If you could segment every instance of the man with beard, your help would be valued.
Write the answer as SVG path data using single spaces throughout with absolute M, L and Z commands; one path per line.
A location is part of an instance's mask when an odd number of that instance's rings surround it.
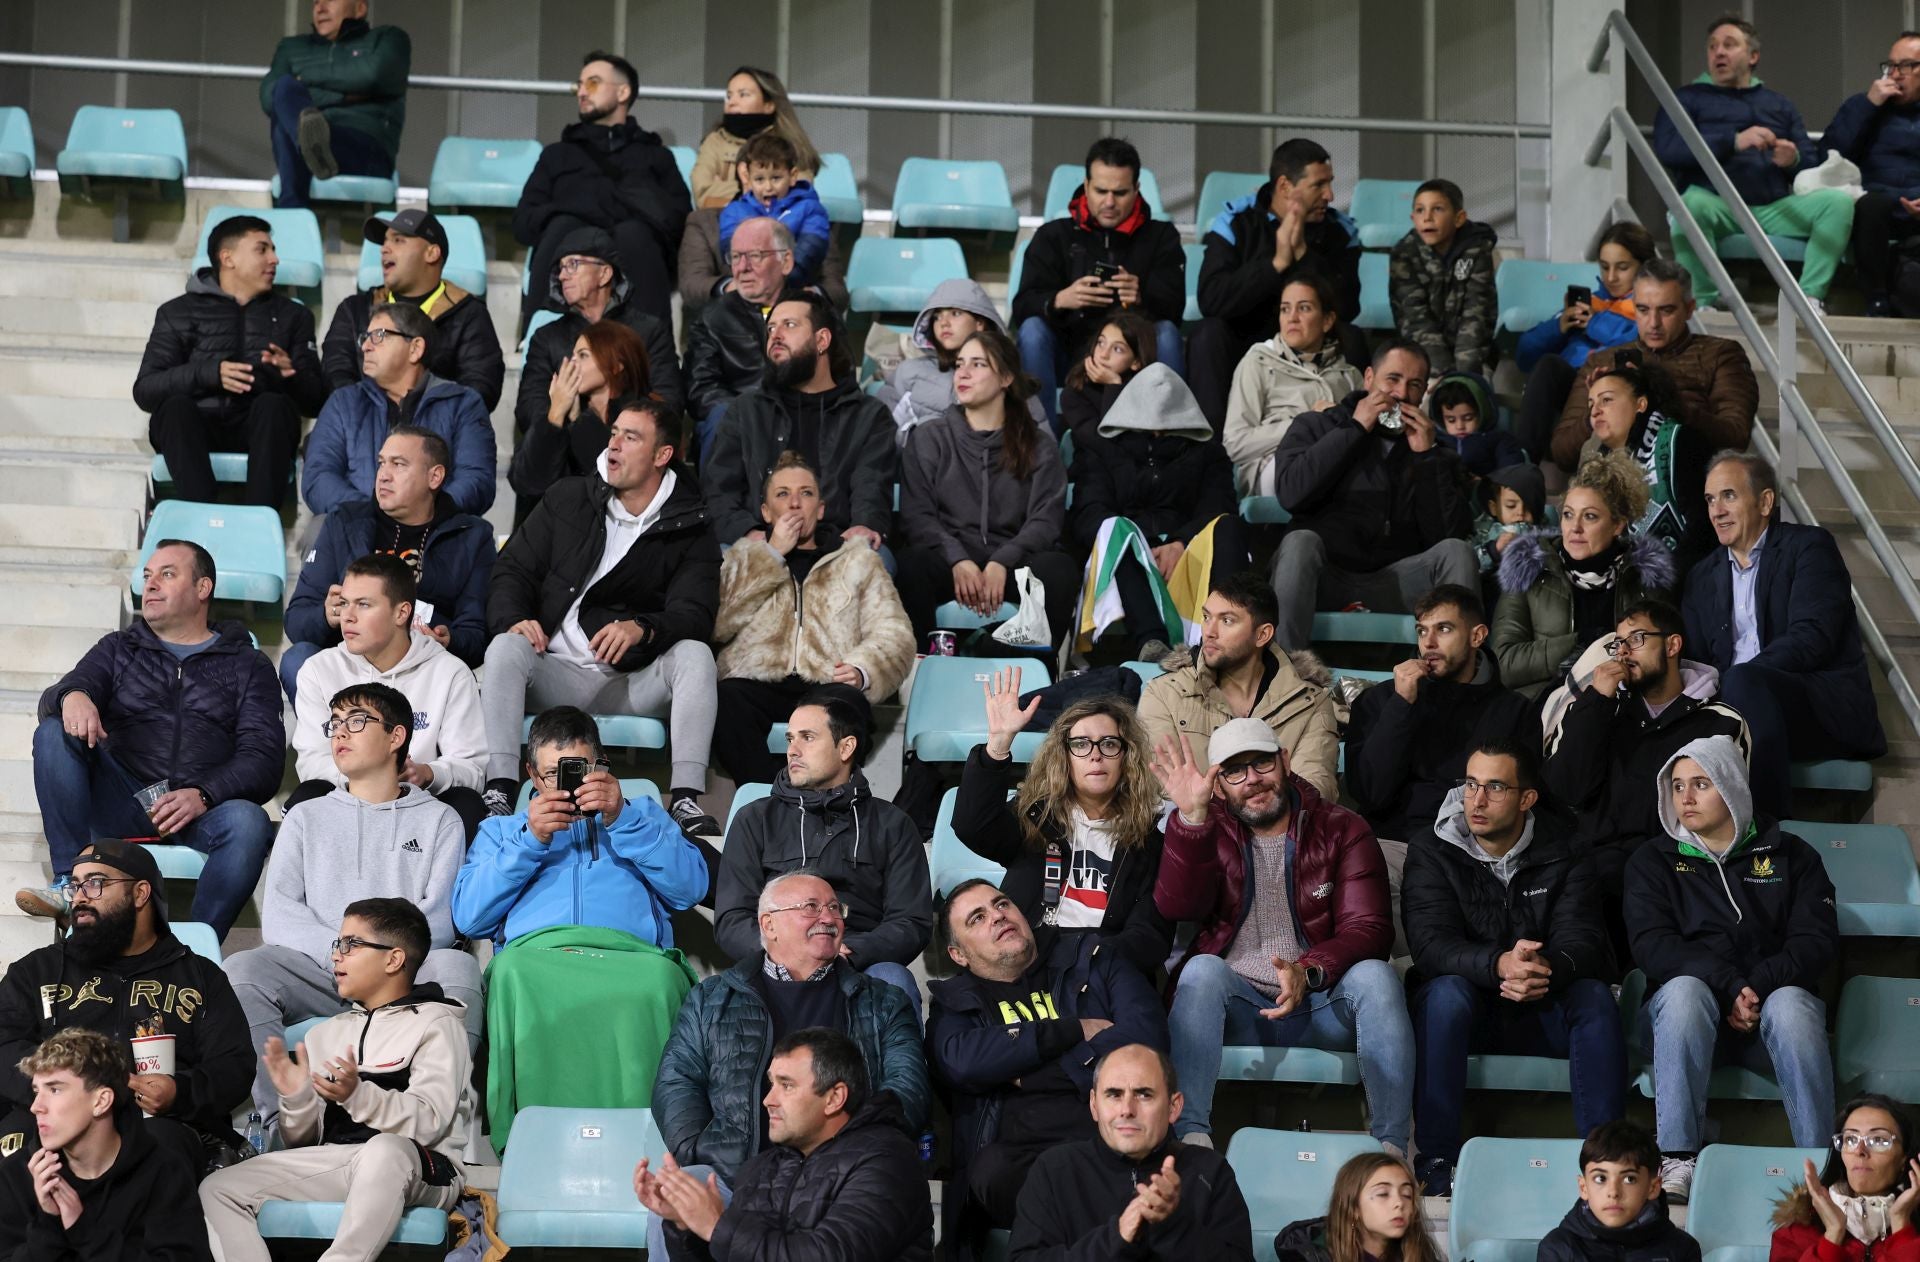
M 231 1125 L 231 1113 L 247 1098 L 254 1072 L 246 1018 L 221 966 L 186 949 L 167 927 L 158 864 L 141 844 L 101 838 L 82 852 L 73 869 L 72 933 L 15 961 L 0 981 L 0 1098 L 13 1108 L 0 1125 L 0 1156 L 17 1153 L 32 1129 L 33 1084 L 18 1064 L 56 1030 L 78 1026 L 98 1030 L 124 1045 L 136 1037 L 171 1037 L 174 1073 L 134 1073 L 128 1083 L 138 1107 L 147 1114 L 150 1138 L 177 1151 L 196 1176 L 205 1168 L 208 1144 L 241 1144 Z
M 843 327 L 828 302 L 818 294 L 804 291 L 783 296 L 770 310 L 766 325 L 767 367 L 763 387 L 734 401 L 704 463 L 703 482 L 720 542 L 768 537 L 754 498 L 784 452 L 797 451 L 818 474 L 824 525 L 846 538 L 860 538 L 879 551 L 891 522 L 892 490 L 898 468 L 895 426 L 887 408 L 859 388 Z
M 773 305 L 786 290 L 794 264 L 794 241 L 790 231 L 775 219 L 761 218 L 745 221 L 735 231 L 728 265 L 732 276 L 718 296 L 687 322 L 686 376 L 689 413 L 698 421 L 698 448 L 703 457 L 711 448 L 718 430 L 734 401 L 760 383 L 767 362 L 768 316 Z

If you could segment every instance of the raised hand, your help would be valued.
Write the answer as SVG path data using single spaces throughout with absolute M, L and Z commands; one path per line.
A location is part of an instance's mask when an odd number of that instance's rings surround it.
M 1161 787 L 1163 795 L 1173 802 L 1183 821 L 1193 827 L 1205 822 L 1221 769 L 1217 764 L 1203 768 L 1194 757 L 1189 735 L 1183 731 L 1163 737 L 1155 748 L 1150 765 Z
M 1834 1201 L 1830 1191 L 1821 1180 L 1819 1174 L 1811 1160 L 1805 1160 L 1804 1164 L 1804 1180 L 1811 1204 L 1822 1225 L 1826 1239 L 1833 1244 L 1840 1245 L 1845 1241 L 1847 1233 L 1846 1214 Z
M 1014 737 L 1025 728 L 1039 707 L 1040 699 L 1037 695 L 1023 708 L 1019 702 L 1022 671 L 1018 666 L 995 670 L 992 677 L 984 687 L 988 731 L 987 752 L 998 761 L 1009 758 Z
M 277 1036 L 267 1038 L 263 1048 L 263 1060 L 275 1089 L 284 1098 L 291 1098 L 299 1095 L 302 1089 L 309 1081 L 304 1044 L 299 1044 L 290 1052 L 283 1039 Z

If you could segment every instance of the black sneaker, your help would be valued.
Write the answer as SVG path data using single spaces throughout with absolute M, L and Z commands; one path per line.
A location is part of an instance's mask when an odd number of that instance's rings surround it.
M 331 150 L 330 126 L 324 114 L 316 107 L 301 111 L 297 125 L 297 141 L 302 157 L 314 179 L 331 179 L 339 174 L 338 164 Z
M 489 788 L 482 793 L 482 800 L 490 817 L 500 817 L 514 814 L 514 805 L 508 793 L 498 788 Z
M 1438 1157 L 1425 1157 L 1416 1162 L 1415 1170 L 1423 1196 L 1449 1198 L 1452 1194 L 1453 1169 L 1450 1162 Z
M 718 821 L 702 810 L 697 799 L 692 796 L 681 796 L 673 799 L 668 808 L 670 815 L 685 835 L 691 839 L 698 837 L 723 837 L 723 830 Z

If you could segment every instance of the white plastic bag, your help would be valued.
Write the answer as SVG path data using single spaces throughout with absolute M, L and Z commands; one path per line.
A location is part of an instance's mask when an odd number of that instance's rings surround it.
M 1028 567 L 1022 566 L 1014 574 L 1014 584 L 1018 599 L 1018 609 L 1015 615 L 993 631 L 992 638 L 1000 643 L 1015 646 L 1052 645 L 1052 638 L 1045 610 L 1045 592 L 1043 584 Z
M 1800 170 L 1793 179 L 1794 194 L 1804 194 L 1828 188 L 1839 188 L 1857 201 L 1863 194 L 1862 175 L 1857 165 L 1837 152 L 1830 152 L 1820 165 Z

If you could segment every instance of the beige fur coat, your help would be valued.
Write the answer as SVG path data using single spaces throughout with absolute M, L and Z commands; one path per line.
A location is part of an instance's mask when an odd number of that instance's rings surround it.
M 915 659 L 915 643 L 911 626 L 891 579 L 871 546 L 864 539 L 843 539 L 838 549 L 815 564 L 803 585 L 796 587 L 784 557 L 765 541 L 743 540 L 728 549 L 723 562 L 715 642 L 724 645 L 717 657 L 718 677 L 778 681 L 793 673 L 819 682 L 831 681 L 834 666 L 842 661 L 866 672 L 868 699 L 878 703 L 896 692 Z

